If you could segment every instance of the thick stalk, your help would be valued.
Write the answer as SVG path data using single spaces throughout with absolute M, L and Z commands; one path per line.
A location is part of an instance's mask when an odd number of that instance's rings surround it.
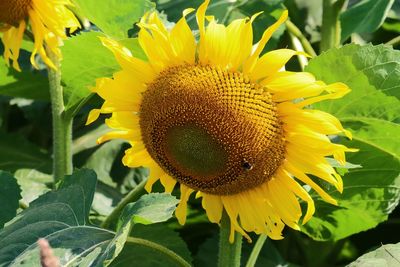
M 147 181 L 147 179 L 145 179 L 139 184 L 121 200 L 118 204 L 113 210 L 109 216 L 105 219 L 101 225 L 102 228 L 109 228 L 112 223 L 116 221 L 119 217 L 124 207 L 128 204 L 137 200 L 142 195 L 144 191 L 144 187 Z
M 247 262 L 246 267 L 254 267 L 260 252 L 267 238 L 267 236 L 262 234 L 263 235 L 260 235 L 255 245 L 254 246 L 249 258 Z
M 320 51 L 322 52 L 334 47 L 338 47 L 340 44 L 341 33 L 340 20 L 340 13 L 345 3 L 345 0 L 323 0 L 323 12 L 321 34 Z
M 46 49 L 47 53 L 57 69 L 48 68 L 48 73 L 50 92 L 52 113 L 53 131 L 53 169 L 54 181 L 56 182 L 63 179 L 64 175 L 72 173 L 72 155 L 71 151 L 72 139 L 72 117 L 66 117 L 64 113 L 63 90 L 61 83 L 60 60 L 50 49 Z
M 218 261 L 218 267 L 240 267 L 241 254 L 242 242 L 242 237 L 240 233 L 235 232 L 234 241 L 232 244 L 229 241 L 231 223 L 230 225 L 230 219 L 226 212 L 224 211 L 222 216 L 220 228 L 219 254 Z

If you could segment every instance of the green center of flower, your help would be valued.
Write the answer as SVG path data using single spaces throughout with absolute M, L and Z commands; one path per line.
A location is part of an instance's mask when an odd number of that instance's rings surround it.
M 162 72 L 148 87 L 144 93 L 140 113 L 140 124 L 143 141 L 150 155 L 169 175 L 193 189 L 212 194 L 221 195 L 228 195 L 237 193 L 257 186 L 271 178 L 283 161 L 285 154 L 285 144 L 281 123 L 277 115 L 276 108 L 270 94 L 257 84 L 252 82 L 241 73 L 225 71 L 215 67 L 195 65 L 184 65 L 169 68 Z
M 223 171 L 228 158 L 222 144 L 218 143 L 213 137 L 202 128 L 195 125 L 189 125 L 171 127 L 167 132 L 167 147 L 169 160 L 179 166 L 183 170 L 194 175 L 203 177 L 212 176 Z
M 17 26 L 20 21 L 25 19 L 28 15 L 28 11 L 31 5 L 31 0 L 1 0 L 0 3 L 0 23 L 6 23 L 15 26 Z

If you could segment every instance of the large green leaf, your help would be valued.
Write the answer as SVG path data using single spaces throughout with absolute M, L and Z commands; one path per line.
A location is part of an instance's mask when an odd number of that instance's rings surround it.
M 391 267 L 400 266 L 400 243 L 395 244 L 387 244 L 380 247 L 359 257 L 357 260 L 347 265 L 347 267 L 366 267 L 384 266 Z
M 347 10 L 342 14 L 340 18 L 341 24 L 341 40 L 344 41 L 353 33 L 372 33 L 382 25 L 390 9 L 394 2 L 394 0 L 363 0 L 358 3 Z
M 16 215 L 16 211 L 19 206 L 19 201 L 21 198 L 21 190 L 15 178 L 9 173 L 0 170 L 0 201 L 1 205 L 0 214 L 0 228 L 8 221 L 12 219 Z
M 348 45 L 339 49 L 333 49 L 310 61 L 306 70 L 312 73 L 319 79 L 329 83 L 340 81 L 346 83 L 352 90 L 349 94 L 338 100 L 326 101 L 318 104 L 314 107 L 328 112 L 339 118 L 345 127 L 353 133 L 353 141 L 343 140 L 346 146 L 361 149 L 356 153 L 348 153 L 348 161 L 362 166 L 362 168 L 352 169 L 344 176 L 344 192 L 340 194 L 334 191 L 330 193 L 339 201 L 339 208 L 325 203 L 318 198 L 316 199 L 317 212 L 310 222 L 303 226 L 303 231 L 315 239 L 322 240 L 335 240 L 343 238 L 358 232 L 373 228 L 379 223 L 386 220 L 389 214 L 396 206 L 400 198 L 400 138 L 399 116 L 400 112 L 400 51 L 394 51 L 391 47 L 366 45 L 367 46 Z
M 1 149 L 0 158 L 0 169 L 8 171 L 13 172 L 18 169 L 23 168 L 27 168 L 34 169 L 46 172 L 51 172 L 51 160 L 50 155 L 35 145 L 31 143 L 22 136 L 14 134 L 13 135 L 4 133 L 0 133 L 0 145 Z
M 120 69 L 120 68 L 112 53 L 106 48 L 102 44 L 99 37 L 104 35 L 99 32 L 84 32 L 79 35 L 67 40 L 62 48 L 64 59 L 61 66 L 62 76 L 62 82 L 64 85 L 64 100 L 67 111 L 72 109 L 91 94 L 89 88 L 95 85 L 96 78 L 107 77 L 111 77 L 113 73 Z M 136 39 L 131 38 L 123 40 L 124 44 L 131 49 L 135 56 L 141 57 L 143 53 Z
M 30 207 L 21 213 L 6 227 L 0 233 L 0 266 L 21 265 L 23 261 L 28 265 L 37 267 L 39 254 L 36 242 L 39 237 L 43 237 L 47 238 L 54 249 L 55 255 L 58 256 L 63 264 L 72 260 L 82 252 L 82 257 L 93 250 L 96 246 L 92 248 L 94 244 L 102 245 L 105 240 L 111 240 L 114 234 L 87 225 L 87 217 L 96 183 L 96 177 L 93 172 L 86 170 L 81 170 L 70 176 L 65 176 L 65 182 L 61 185 L 57 191 L 49 192 L 39 198 L 30 204 Z
M 75 2 L 82 13 L 82 15 L 86 17 L 105 33 L 110 36 L 121 39 L 128 37 L 128 30 L 133 28 L 135 22 L 137 22 L 144 13 L 155 6 L 148 0 L 110 0 L 106 1 L 86 0 L 75 0 Z
M 101 44 L 99 36 L 105 36 L 98 32 L 85 32 L 67 40 L 62 48 L 62 51 L 64 58 L 61 68 L 62 74 L 62 82 L 64 85 L 64 101 L 67 110 L 73 107 L 82 100 L 90 95 L 90 91 L 89 88 L 94 85 L 96 78 L 104 77 L 110 77 L 114 71 L 118 70 L 118 65 L 111 52 Z
M 30 72 L 26 70 L 19 72 L 10 67 L 6 65 L 3 57 L 0 57 L 0 95 L 4 95 L 8 96 L 25 98 L 29 99 L 44 100 L 49 100 L 49 88 L 48 81 L 46 75 L 38 71 Z
M 39 266 L 39 250 L 36 242 L 38 238 L 42 237 L 47 239 L 52 247 L 55 256 L 59 258 L 62 266 L 102 266 L 110 264 L 123 248 L 133 223 L 137 221 L 151 223 L 165 221 L 171 217 L 177 203 L 176 198 L 168 194 L 157 194 L 147 195 L 135 203 L 129 205 L 121 222 L 121 226 L 117 233 L 92 226 L 88 220 L 89 213 L 93 198 L 97 181 L 95 173 L 90 170 L 83 169 L 75 172 L 72 176 L 65 176 L 64 180 L 58 185 L 58 189 L 43 195 L 31 203 L 29 208 L 25 210 L 10 222 L 0 233 L 0 266 L 18 266 L 22 265 Z M 144 244 L 148 243 L 145 239 Z

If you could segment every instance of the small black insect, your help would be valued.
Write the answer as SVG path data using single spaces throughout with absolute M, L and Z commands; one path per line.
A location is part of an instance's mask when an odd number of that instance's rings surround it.
M 242 167 L 244 170 L 248 171 L 252 169 L 253 169 L 253 165 L 246 160 L 243 160 Z

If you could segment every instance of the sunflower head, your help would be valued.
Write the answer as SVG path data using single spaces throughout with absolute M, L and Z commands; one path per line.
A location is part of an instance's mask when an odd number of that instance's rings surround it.
M 112 51 L 122 68 L 110 78 L 99 78 L 93 91 L 100 95 L 105 101 L 101 109 L 92 110 L 88 119 L 89 123 L 97 119 L 100 113 L 112 113 L 111 117 L 105 121 L 107 125 L 116 130 L 100 138 L 99 143 L 114 138 L 122 138 L 129 141 L 132 146 L 125 153 L 123 164 L 132 167 L 144 166 L 151 168 L 146 188 L 150 192 L 153 184 L 160 179 L 167 192 L 171 192 L 176 184 L 180 184 L 181 200 L 175 213 L 181 224 L 185 222 L 188 197 L 197 190 L 197 197 L 202 197 L 202 204 L 211 222 L 219 223 L 224 209 L 230 218 L 232 234 L 237 231 L 248 237 L 246 231 L 266 234 L 272 238 L 279 239 L 284 225 L 297 229 L 302 213 L 299 198 L 308 204 L 303 223 L 310 219 L 314 211 L 313 200 L 302 185 L 307 184 L 329 203 L 337 204 L 309 175 L 326 181 L 342 192 L 343 186 L 341 178 L 327 161 L 326 157 L 333 157 L 340 163 L 345 164 L 345 152 L 354 151 L 342 145 L 332 143 L 328 135 L 344 134 L 351 136 L 331 114 L 308 108 L 315 102 L 343 97 L 350 90 L 342 82 L 329 85 L 315 79 L 311 74 L 302 72 L 290 72 L 282 70 L 287 61 L 294 55 L 305 54 L 288 49 L 276 50 L 260 55 L 274 31 L 287 19 L 287 11 L 283 12 L 278 21 L 266 30 L 253 49 L 252 23 L 256 16 L 235 20 L 227 26 L 217 23 L 213 17 L 206 17 L 206 11 L 209 1 L 205 1 L 198 9 L 196 15 L 200 37 L 196 42 L 185 18 L 193 9 L 184 10 L 182 17 L 171 30 L 166 30 L 155 12 L 146 14 L 140 22 L 139 42 L 149 61 L 144 61 L 132 56 L 129 51 L 113 40 L 102 38 L 103 44 Z
M 208 193 L 222 195 L 228 195 L 236 193 L 255 187 L 268 180 L 280 165 L 284 157 L 285 146 L 281 124 L 271 94 L 265 91 L 256 83 L 250 81 L 248 77 L 239 72 L 228 71 L 219 67 L 196 65 L 188 64 L 169 68 L 161 72 L 155 80 L 148 84 L 147 89 L 143 94 L 143 100 L 139 111 L 141 115 L 140 128 L 144 144 L 152 158 L 174 178 L 192 188 Z

